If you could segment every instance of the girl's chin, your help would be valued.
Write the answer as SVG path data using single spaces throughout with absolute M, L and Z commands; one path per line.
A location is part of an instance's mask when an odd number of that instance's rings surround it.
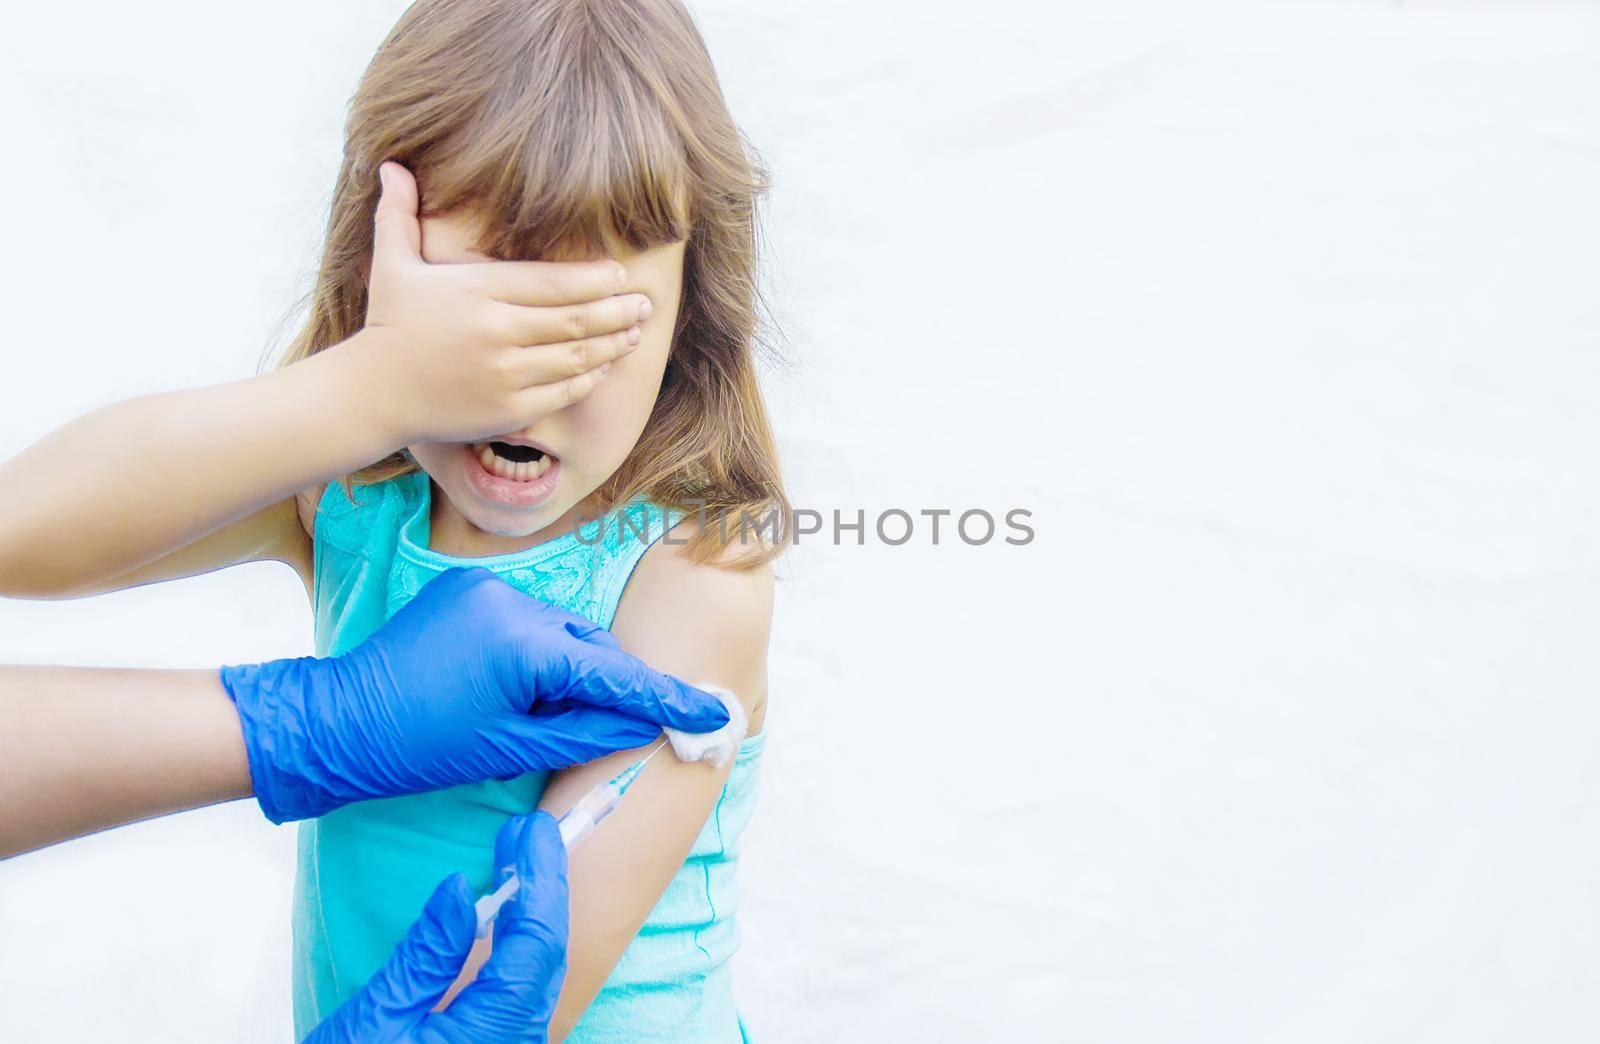
M 451 504 L 457 514 L 472 528 L 488 537 L 512 540 L 527 540 L 550 528 L 559 518 L 559 513 L 549 510 L 541 510 L 530 512 L 512 512 L 501 509 L 493 509 L 474 502 L 464 505 L 452 499 Z M 499 549 L 484 552 L 495 553 L 511 549 Z
M 525 539 L 533 536 L 545 527 L 538 524 L 517 524 L 507 523 L 491 518 L 475 519 L 469 518 L 470 523 L 485 534 L 493 537 L 509 539 Z
M 535 536 L 559 520 L 563 510 L 557 499 L 552 497 L 531 508 L 515 508 L 483 498 L 468 484 L 463 497 L 451 497 L 451 505 L 460 516 L 474 528 L 490 536 L 515 539 Z

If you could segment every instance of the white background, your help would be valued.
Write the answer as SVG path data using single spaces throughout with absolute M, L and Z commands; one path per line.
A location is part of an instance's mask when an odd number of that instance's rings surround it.
M 705 0 L 695 5 L 735 114 L 774 168 L 768 275 L 793 365 L 770 384 L 796 500 L 816 509 L 1030 508 L 1038 538 L 1027 548 L 916 539 L 904 547 L 803 545 L 786 563 L 773 656 L 772 744 L 748 852 L 740 998 L 762 1041 L 1059 1040 L 1134 1042 L 1577 1041 L 1600 1035 L 1600 842 L 1596 627 L 1600 341 L 1600 7 L 1582 3 L 1044 2 L 753 4 Z M 120 397 L 248 375 L 305 286 L 337 160 L 342 104 L 401 5 L 395 0 L 288 0 L 256 5 L 154 1 L 51 5 L 10 12 L 0 54 L 3 342 L 0 453 L 8 456 L 71 416 Z M 288 922 L 292 837 L 242 803 L 70 844 L 0 865 L 0 1040 L 278 1041 L 288 1034 Z M 77 604 L 0 603 L 0 661 L 203 666 L 306 652 L 310 617 L 291 573 L 262 566 Z

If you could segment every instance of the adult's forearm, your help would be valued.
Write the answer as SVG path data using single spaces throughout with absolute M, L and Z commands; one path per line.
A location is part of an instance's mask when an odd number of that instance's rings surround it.
M 0 593 L 25 597 L 65 596 L 140 567 L 294 493 L 377 460 L 399 447 L 399 438 L 381 415 L 383 392 L 366 381 L 379 375 L 355 344 L 346 344 L 293 365 L 249 380 L 134 399 L 102 409 L 70 423 L 0 467 L 0 485 L 8 492 L 0 508 Z
M 116 825 L 251 795 L 251 781 L 238 716 L 215 671 L 122 670 L 45 667 L 0 667 L 0 859 Z

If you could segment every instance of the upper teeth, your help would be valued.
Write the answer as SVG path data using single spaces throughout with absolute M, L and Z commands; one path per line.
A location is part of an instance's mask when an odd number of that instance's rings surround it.
M 550 468 L 552 457 L 545 455 L 534 461 L 522 463 L 509 461 L 495 453 L 488 444 L 478 447 L 478 457 L 485 469 L 498 477 L 518 481 L 531 481 L 543 475 Z

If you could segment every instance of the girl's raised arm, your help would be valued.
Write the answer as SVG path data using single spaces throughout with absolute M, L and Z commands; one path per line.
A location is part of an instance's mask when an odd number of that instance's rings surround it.
M 292 498 L 296 493 L 363 467 L 415 442 L 472 439 L 517 429 L 584 396 L 602 379 L 608 362 L 632 349 L 625 332 L 638 318 L 638 299 L 615 296 L 626 276 L 614 260 L 574 263 L 508 262 L 437 265 L 422 260 L 416 184 L 403 166 L 382 165 L 383 190 L 376 212 L 366 327 L 351 338 L 287 367 L 234 383 L 139 398 L 101 409 L 66 425 L 0 468 L 0 596 L 69 597 L 205 571 L 248 560 L 277 559 L 308 568 L 309 543 Z

